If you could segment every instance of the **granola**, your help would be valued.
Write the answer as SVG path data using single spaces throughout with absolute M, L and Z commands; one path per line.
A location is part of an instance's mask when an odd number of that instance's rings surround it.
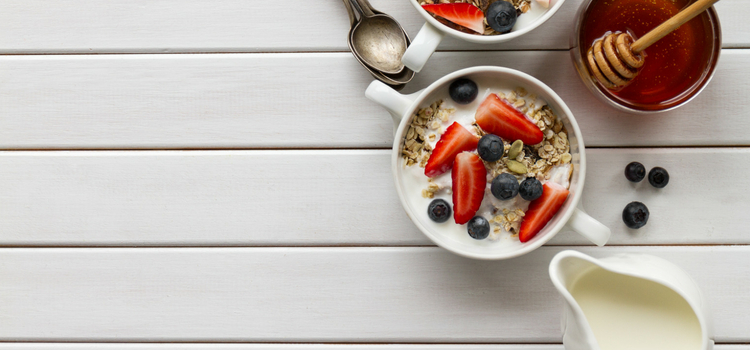
M 437 133 L 440 133 L 441 127 L 441 122 L 447 121 L 455 109 L 448 109 L 442 108 L 443 100 L 434 101 L 429 107 L 419 109 L 412 117 L 410 126 L 406 133 L 402 146 L 402 156 L 405 160 L 405 166 L 410 166 L 416 164 L 424 168 L 432 152 L 431 142 L 437 140 Z

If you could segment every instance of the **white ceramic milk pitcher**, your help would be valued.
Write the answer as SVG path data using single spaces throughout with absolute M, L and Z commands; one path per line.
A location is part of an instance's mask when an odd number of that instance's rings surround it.
M 643 254 L 620 254 L 601 259 L 596 259 L 576 251 L 567 250 L 559 253 L 552 259 L 549 269 L 551 280 L 564 299 L 563 330 L 563 343 L 566 350 L 650 349 L 699 350 L 712 350 L 714 342 L 711 337 L 707 306 L 697 285 L 687 273 L 672 263 L 654 256 Z M 653 303 L 623 302 L 620 298 L 634 301 L 638 294 L 646 296 L 657 295 Z M 637 320 L 635 328 L 643 329 L 642 334 L 622 324 L 628 320 Z M 668 334 L 688 344 L 680 344 L 664 339 Z M 668 312 L 667 319 L 654 316 L 655 312 Z

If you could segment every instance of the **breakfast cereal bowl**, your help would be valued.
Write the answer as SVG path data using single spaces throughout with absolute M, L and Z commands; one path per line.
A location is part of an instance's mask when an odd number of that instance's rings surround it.
M 593 42 L 610 32 L 626 31 L 637 38 L 644 35 L 689 4 L 693 0 L 656 0 L 652 1 L 630 0 L 584 0 L 579 8 L 571 38 L 571 56 L 576 69 L 584 84 L 598 99 L 615 108 L 626 112 L 642 114 L 662 112 L 676 109 L 694 99 L 708 84 L 713 76 L 721 51 L 721 29 L 716 11 L 711 7 L 646 49 L 644 66 L 630 83 L 621 89 L 608 89 L 595 78 L 587 60 L 587 53 Z
M 536 28 L 549 19 L 562 5 L 565 0 L 548 0 L 548 7 L 544 8 L 538 0 L 528 0 L 529 10 L 518 16 L 515 24 L 510 32 L 502 34 L 490 35 L 472 34 L 460 31 L 442 23 L 422 7 L 419 0 L 405 0 L 410 2 L 425 19 L 425 23 L 402 57 L 402 64 L 414 71 L 419 73 L 446 34 L 469 42 L 483 44 L 495 44 L 508 41 L 519 37 Z M 480 4 L 482 0 L 471 1 Z
M 378 81 L 372 82 L 365 92 L 366 97 L 385 107 L 391 114 L 396 125 L 391 164 L 396 190 L 406 213 L 418 228 L 436 244 L 459 255 L 479 259 L 507 259 L 527 253 L 546 243 L 566 226 L 599 245 L 605 244 L 611 234 L 609 229 L 578 208 L 585 179 L 586 164 L 584 147 L 579 128 L 571 112 L 557 94 L 540 81 L 522 72 L 502 67 L 480 66 L 460 70 L 445 76 L 421 91 L 410 95 L 402 95 Z M 539 113 L 545 113 L 544 117 L 555 117 L 542 142 L 529 146 L 529 155 L 525 149 L 515 158 L 530 165 L 528 172 L 545 180 L 544 192 L 551 181 L 559 181 L 567 186 L 568 193 L 552 218 L 531 238 L 522 243 L 516 232 L 522 224 L 523 211 L 533 205 L 517 196 L 499 204 L 491 193 L 490 179 L 496 175 L 492 172 L 508 172 L 501 161 L 487 162 L 481 184 L 483 193 L 482 204 L 475 214 L 493 222 L 490 233 L 485 239 L 475 239 L 469 236 L 466 224 L 457 224 L 452 218 L 440 223 L 430 218 L 428 207 L 434 199 L 443 199 L 452 204 L 453 187 L 448 185 L 452 175 L 448 172 L 429 178 L 425 175 L 425 169 L 405 155 L 411 153 L 416 123 L 423 124 L 426 113 L 434 117 L 426 118 L 432 129 L 419 131 L 425 138 L 420 153 L 436 148 L 428 143 L 440 142 L 437 135 L 447 138 L 448 131 L 441 133 L 447 124 L 449 129 L 458 128 L 456 124 L 470 128 L 475 112 L 485 99 L 502 95 L 509 99 L 518 90 L 519 97 L 513 97 L 515 107 L 519 105 L 521 100 L 529 101 L 525 113 L 535 115 L 527 118 L 530 124 Z M 479 92 L 473 102 L 462 105 L 453 103 L 448 91 L 450 84 L 460 78 L 466 78 L 475 82 Z M 568 159 L 551 158 L 541 145 L 547 146 L 549 140 L 557 140 L 558 132 L 565 134 L 564 153 L 556 155 Z M 553 177 L 545 177 L 548 172 L 533 173 L 539 163 L 541 169 L 551 169 Z M 533 166 L 523 157 L 538 158 Z M 547 160 L 533 154 L 532 149 L 547 156 Z M 475 125 L 476 130 L 471 131 L 477 139 L 480 128 Z M 548 161 L 557 162 L 561 167 L 548 165 Z M 498 216 L 513 219 L 504 222 Z M 457 206 L 451 204 L 454 214 Z M 437 186 L 433 192 L 430 186 Z

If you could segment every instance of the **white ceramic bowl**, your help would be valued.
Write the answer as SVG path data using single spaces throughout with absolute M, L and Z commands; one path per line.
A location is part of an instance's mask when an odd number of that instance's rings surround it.
M 419 5 L 416 0 L 405 0 L 410 2 L 421 15 L 425 18 L 426 22 L 408 48 L 402 58 L 402 62 L 407 67 L 416 72 L 420 71 L 434 52 L 445 34 L 470 42 L 484 44 L 494 44 L 511 40 L 529 32 L 539 26 L 546 21 L 561 7 L 565 0 L 550 0 L 550 7 L 544 10 L 539 4 L 532 0 L 532 9 L 528 12 L 519 16 L 515 26 L 510 33 L 488 36 L 464 33 L 449 27 L 441 23 Z
M 586 166 L 584 147 L 579 128 L 571 112 L 557 94 L 540 81 L 525 73 L 507 68 L 488 66 L 480 66 L 460 70 L 445 76 L 421 91 L 410 95 L 402 95 L 379 81 L 373 81 L 367 89 L 366 96 L 386 108 L 392 115 L 396 124 L 396 129 L 392 153 L 392 168 L 396 189 L 407 214 L 421 231 L 438 245 L 459 255 L 479 259 L 505 259 L 514 257 L 530 252 L 547 242 L 567 224 L 570 228 L 580 233 L 598 245 L 603 245 L 609 239 L 610 231 L 607 227 L 590 217 L 577 207 L 583 190 Z M 465 77 L 475 80 L 480 86 L 480 93 L 484 87 L 479 81 L 495 81 L 507 86 L 522 87 L 546 101 L 563 123 L 568 132 L 573 166 L 569 196 L 556 216 L 532 239 L 525 243 L 516 242 L 509 244 L 469 239 L 468 234 L 460 236 L 450 233 L 427 217 L 426 206 L 416 206 L 407 193 L 415 188 L 406 188 L 401 152 L 403 138 L 411 122 L 411 118 L 417 109 L 428 105 L 438 99 L 449 99 L 447 94 L 448 84 L 460 77 Z

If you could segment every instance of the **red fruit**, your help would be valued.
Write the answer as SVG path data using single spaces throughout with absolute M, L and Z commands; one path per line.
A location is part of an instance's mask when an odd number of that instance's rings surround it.
M 543 185 L 543 192 L 541 197 L 531 202 L 522 222 L 519 232 L 519 238 L 521 242 L 526 242 L 532 239 L 551 219 L 560 209 L 568 196 L 569 191 L 561 185 L 553 182 L 548 182 Z
M 542 142 L 544 137 L 542 131 L 519 111 L 493 93 L 486 98 L 478 108 L 475 117 L 477 124 L 486 132 L 497 135 L 504 139 L 511 141 L 518 140 L 522 140 L 524 144 L 531 145 Z
M 453 201 L 454 219 L 457 224 L 464 224 L 474 217 L 482 202 L 486 187 L 486 170 L 484 164 L 477 154 L 466 152 L 456 155 L 452 170 L 452 188 L 453 192 L 452 197 Z
M 425 167 L 425 175 L 429 177 L 433 177 L 441 174 L 450 169 L 457 154 L 466 151 L 471 151 L 477 148 L 478 138 L 455 121 L 452 125 L 450 125 L 437 143 Z
M 478 33 L 484 33 L 485 26 L 484 25 L 484 13 L 476 6 L 466 3 L 445 3 L 443 4 L 427 4 L 422 6 L 426 11 L 443 18 L 451 22 L 462 26 L 472 30 Z

